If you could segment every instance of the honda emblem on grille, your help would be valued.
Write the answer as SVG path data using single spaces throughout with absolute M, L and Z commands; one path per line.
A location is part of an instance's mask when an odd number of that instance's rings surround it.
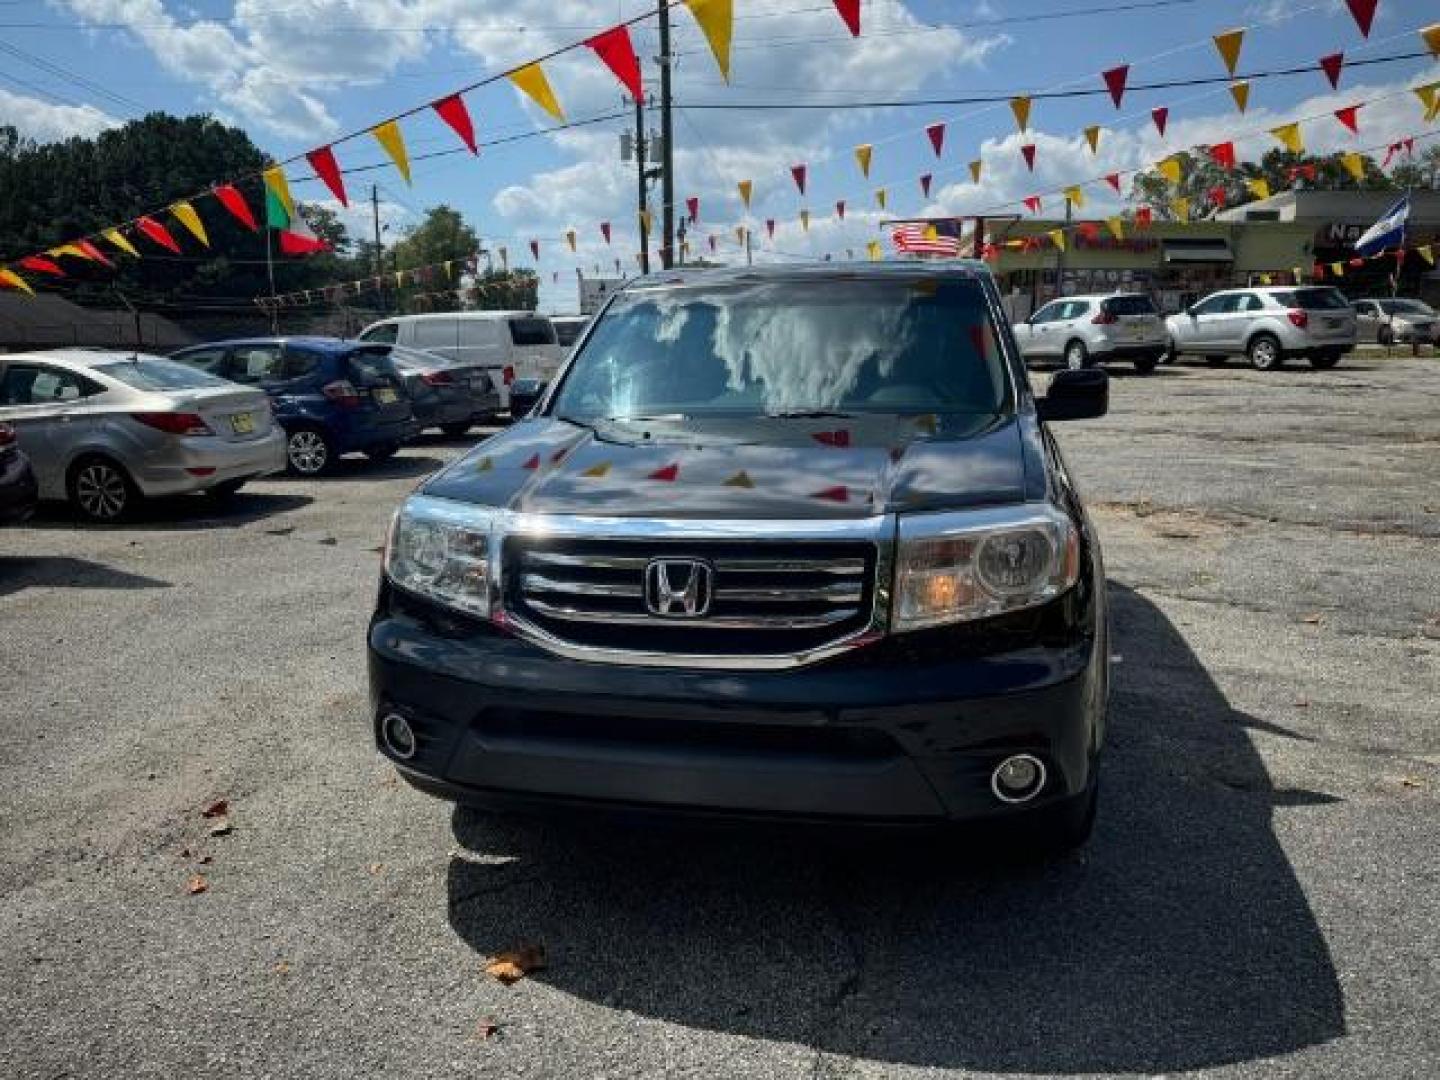
M 655 559 L 647 565 L 645 573 L 645 602 L 650 613 L 658 616 L 677 618 L 692 618 L 704 616 L 709 610 L 713 592 L 713 566 L 699 559 Z

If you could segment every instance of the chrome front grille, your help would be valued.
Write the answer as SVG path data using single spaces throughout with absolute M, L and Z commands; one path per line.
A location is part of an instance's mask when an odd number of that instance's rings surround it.
M 872 624 L 875 611 L 876 543 L 857 540 L 730 540 L 649 538 L 530 537 L 509 535 L 503 550 L 503 590 L 508 613 L 556 643 L 632 657 L 638 654 L 749 657 L 807 654 L 863 633 Z M 711 570 L 708 611 L 692 617 L 658 615 L 646 604 L 646 569 L 653 560 L 695 560 Z

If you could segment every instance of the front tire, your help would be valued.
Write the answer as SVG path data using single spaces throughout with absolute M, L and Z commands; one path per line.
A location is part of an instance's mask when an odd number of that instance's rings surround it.
M 1154 372 L 1160 361 L 1162 354 L 1153 354 L 1139 357 L 1133 361 L 1136 372 L 1142 375 L 1148 375 Z
M 123 468 L 108 458 L 93 456 L 79 460 L 71 469 L 67 484 L 70 503 L 85 521 L 100 524 L 110 524 L 122 521 L 131 513 L 142 496 Z
M 1078 340 L 1073 340 L 1066 345 L 1064 356 L 1065 366 L 1070 370 L 1079 370 L 1090 367 L 1091 363 L 1085 344 Z
M 290 472 L 298 476 L 312 477 L 321 475 L 332 465 L 334 456 L 333 444 L 321 429 L 312 427 L 303 427 L 292 430 L 287 437 L 287 465 Z
M 1247 348 L 1247 356 L 1253 368 L 1263 372 L 1275 371 L 1283 367 L 1284 357 L 1279 340 L 1271 334 L 1264 333 L 1254 336 Z
M 1391 346 L 1394 342 L 1394 336 L 1392 330 L 1386 326 L 1381 326 L 1377 331 L 1377 344 L 1387 347 Z

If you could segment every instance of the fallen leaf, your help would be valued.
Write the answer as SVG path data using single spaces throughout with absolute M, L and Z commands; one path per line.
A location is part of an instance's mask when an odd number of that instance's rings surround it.
M 488 1017 L 483 1017 L 477 1023 L 474 1037 L 482 1041 L 487 1041 L 499 1032 L 499 1025 L 492 1019 Z
M 288 961 L 280 960 L 274 964 L 272 970 L 274 974 L 283 976 L 291 973 L 291 967 Z
M 1308 624 L 1320 624 L 1323 620 L 1323 613 L 1317 612 L 1303 616 L 1301 621 Z
M 229 835 L 233 828 L 228 818 L 222 817 L 215 821 L 209 828 L 208 832 L 209 836 L 214 837 Z
M 1402 786 L 1408 788 L 1419 788 L 1423 786 L 1423 781 L 1416 778 L 1409 777 L 1405 777 L 1400 780 Z
M 187 882 L 185 888 L 187 895 L 196 895 L 208 891 L 208 882 L 204 876 L 199 874 L 195 874 L 190 877 Z
M 493 956 L 485 965 L 485 972 L 505 985 L 511 985 L 533 971 L 544 969 L 546 965 L 545 949 L 541 944 L 522 944 L 513 949 Z
M 207 806 L 202 812 L 202 816 L 206 818 L 214 818 L 223 816 L 227 814 L 229 808 L 227 799 L 220 799 Z

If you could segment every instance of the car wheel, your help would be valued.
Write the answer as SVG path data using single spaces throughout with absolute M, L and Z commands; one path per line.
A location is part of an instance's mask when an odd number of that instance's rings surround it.
M 1252 367 L 1260 371 L 1274 371 L 1283 366 L 1283 353 L 1279 340 L 1270 334 L 1263 333 L 1255 336 L 1248 345 L 1247 354 Z
M 330 441 L 322 431 L 316 428 L 302 427 L 291 431 L 287 438 L 287 461 L 289 469 L 292 473 L 303 476 L 316 476 L 322 474 L 330 467 L 334 455 Z
M 123 520 L 133 509 L 141 496 L 123 468 L 108 458 L 95 456 L 82 459 L 72 467 L 67 485 L 70 502 L 85 520 L 97 523 L 113 523 Z
M 1169 366 L 1178 363 L 1180 355 L 1173 339 L 1170 339 L 1167 343 L 1166 349 L 1161 356 L 1161 361 Z
M 440 425 L 440 429 L 445 436 L 453 438 L 457 438 L 465 436 L 471 429 L 472 423 L 468 420 L 464 422 L 455 422 Z
M 370 447 L 365 450 L 366 456 L 373 462 L 382 462 L 395 456 L 400 448 L 400 443 L 388 443 Z
M 1086 347 L 1082 341 L 1074 340 L 1067 344 L 1064 355 L 1065 365 L 1069 370 L 1078 370 L 1089 367 L 1091 364 Z
M 1388 347 L 1394 343 L 1393 333 L 1389 327 L 1382 326 L 1377 329 L 1377 344 Z
M 1312 367 L 1318 370 L 1327 370 L 1336 367 L 1342 358 L 1342 353 L 1335 351 L 1330 351 L 1325 353 L 1313 354 L 1308 358 Z
M 1161 354 L 1150 354 L 1148 355 L 1136 357 L 1133 362 L 1136 372 L 1143 375 L 1147 375 L 1154 372 L 1161 358 Z
M 222 482 L 206 489 L 205 494 L 218 501 L 224 501 L 233 498 L 245 485 L 247 479 L 236 479 Z

